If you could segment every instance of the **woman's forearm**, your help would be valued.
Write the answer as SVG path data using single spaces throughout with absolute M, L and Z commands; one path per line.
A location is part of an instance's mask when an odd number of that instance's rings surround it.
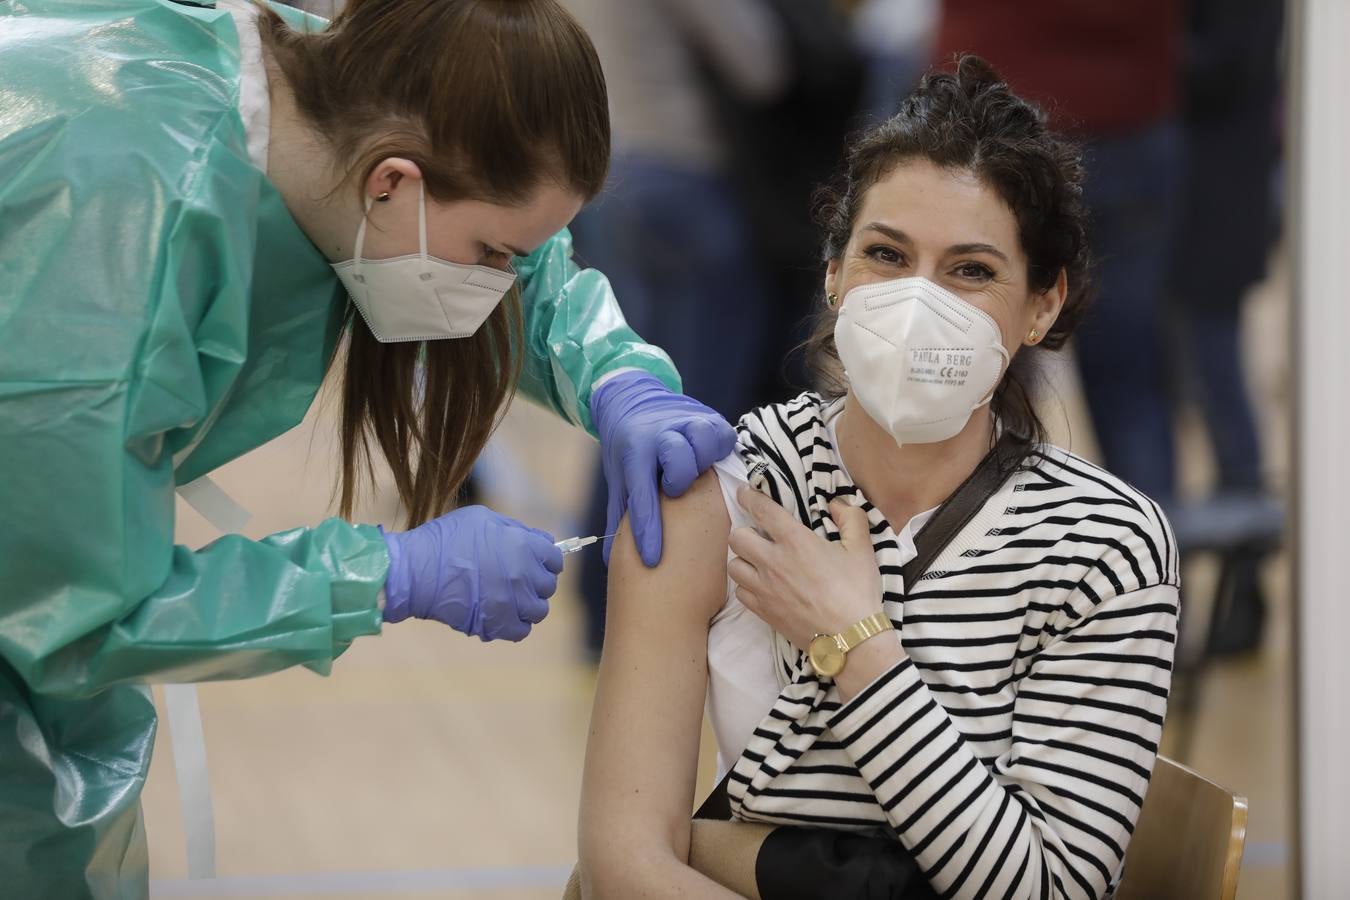
M 847 703 L 879 677 L 907 658 L 896 631 L 887 631 L 873 637 L 848 652 L 845 667 L 835 678 L 841 701 Z
M 588 900 L 630 900 L 635 897 L 644 900 L 693 900 L 739 900 L 739 895 L 723 887 L 677 858 L 670 848 L 650 847 L 636 851 L 627 843 L 613 842 L 601 858 L 591 861 L 583 860 L 581 872 L 582 896 Z
M 930 688 L 914 661 L 906 657 L 864 686 L 831 717 L 828 727 L 873 790 L 897 834 L 939 891 L 958 900 L 994 895 L 1021 898 L 1050 896 L 1063 900 L 1094 900 L 1103 896 L 1121 862 L 1147 786 L 1161 728 L 1170 673 L 1177 595 L 1173 585 L 1158 585 L 1099 600 L 1073 627 L 1039 651 L 1021 678 L 1011 725 L 1012 752 L 985 764 Z

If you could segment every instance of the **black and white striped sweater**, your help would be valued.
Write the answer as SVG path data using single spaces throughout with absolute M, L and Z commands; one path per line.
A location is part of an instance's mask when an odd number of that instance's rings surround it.
M 1059 448 L 1040 446 L 941 553 L 917 586 L 902 585 L 895 533 L 847 479 L 823 422 L 821 398 L 806 393 L 792 403 L 759 409 L 741 419 L 739 452 L 749 465 L 765 461 L 775 498 L 819 533 L 838 539 L 826 506 L 836 495 L 859 502 L 869 514 L 887 611 L 899 631 L 873 640 L 900 640 L 908 657 L 843 706 L 831 680 L 816 677 L 804 656 L 780 640 L 785 687 L 732 770 L 729 791 L 735 813 L 746 820 L 888 830 L 910 850 L 936 889 L 955 898 L 1101 898 L 1115 884 L 1156 756 L 1170 684 L 1178 607 L 1177 554 L 1167 525 L 1157 505 L 1108 473 Z

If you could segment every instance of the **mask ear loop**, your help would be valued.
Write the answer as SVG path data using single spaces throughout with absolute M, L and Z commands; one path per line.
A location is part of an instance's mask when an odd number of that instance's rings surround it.
M 358 227 L 355 244 L 353 272 L 358 281 L 362 281 L 361 275 L 363 246 L 369 213 L 373 205 L 374 199 L 368 196 L 365 200 L 363 217 Z
M 425 184 L 424 179 L 419 179 L 419 201 L 418 208 L 419 230 L 419 254 L 422 267 L 421 279 L 426 280 L 431 277 L 427 244 L 427 236 L 425 202 Z
M 1011 363 L 1011 359 L 1005 347 L 999 342 L 995 347 L 1003 359 L 1003 366 L 1001 367 L 999 375 L 983 400 L 973 405 L 971 408 L 972 413 L 980 408 L 989 404 L 1000 383 L 1010 367 Z

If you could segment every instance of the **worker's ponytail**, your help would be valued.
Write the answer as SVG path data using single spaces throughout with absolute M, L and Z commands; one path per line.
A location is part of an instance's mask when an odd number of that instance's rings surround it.
M 358 191 L 383 158 L 410 159 L 421 168 L 427 194 L 442 202 L 473 198 L 499 204 L 521 203 L 550 180 L 589 199 L 602 188 L 608 166 L 610 143 L 607 97 L 599 60 L 584 30 L 555 0 L 351 0 L 325 31 L 308 33 L 291 28 L 269 10 L 259 18 L 262 38 L 287 79 L 301 111 L 328 140 L 336 160 L 348 167 L 351 188 Z M 520 295 L 513 290 L 471 339 L 403 344 L 379 344 L 359 316 L 350 315 L 350 340 L 345 358 L 340 509 L 350 516 L 363 478 L 369 477 L 372 440 L 387 458 L 410 523 L 422 522 L 452 507 L 473 463 L 492 432 L 519 376 L 521 333 Z

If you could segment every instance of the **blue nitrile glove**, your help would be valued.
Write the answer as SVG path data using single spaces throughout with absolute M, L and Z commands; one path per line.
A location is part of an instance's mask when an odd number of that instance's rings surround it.
M 548 613 L 548 599 L 555 592 L 564 557 L 550 535 L 480 506 L 461 508 L 404 533 L 382 532 L 391 558 L 385 589 L 384 621 L 393 623 L 412 617 L 439 621 L 465 634 L 478 636 L 482 640 L 522 640 Z
M 654 376 L 636 370 L 619 373 L 593 392 L 589 407 L 600 439 L 603 469 L 608 488 L 608 508 L 604 559 L 608 564 L 614 533 L 627 510 L 639 554 L 647 566 L 655 566 L 662 557 L 662 532 L 657 475 L 661 471 L 661 487 L 668 496 L 677 497 L 686 492 L 700 474 L 734 450 L 736 431 L 714 410 L 685 395 L 673 393 Z

